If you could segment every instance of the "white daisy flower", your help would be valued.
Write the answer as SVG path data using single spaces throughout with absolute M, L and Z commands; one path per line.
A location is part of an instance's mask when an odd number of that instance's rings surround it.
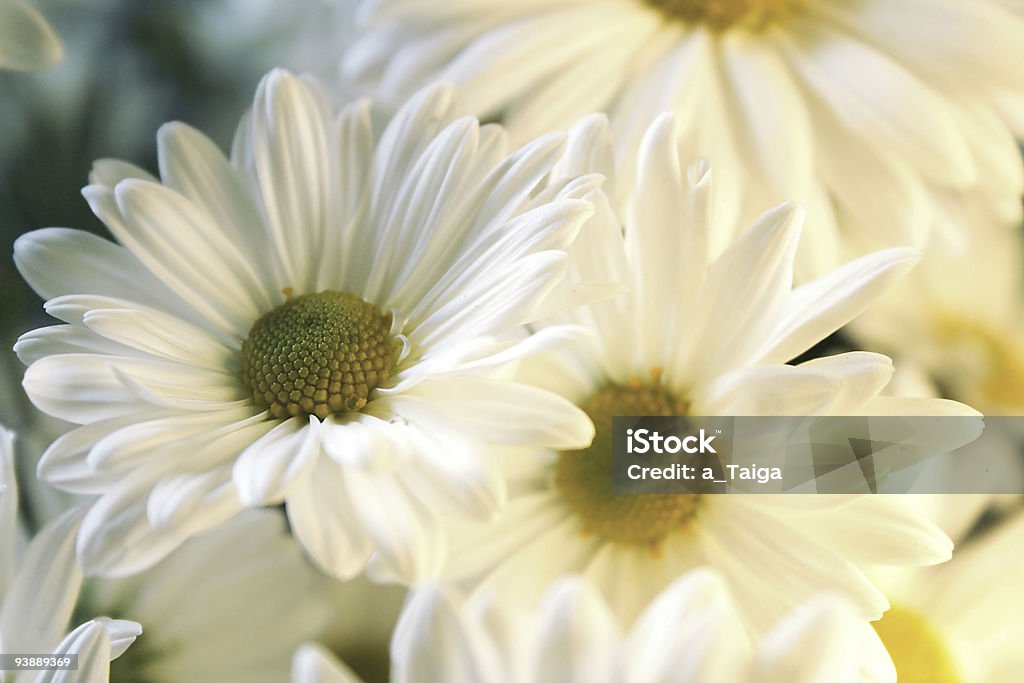
M 116 614 L 142 622 L 145 632 L 130 650 L 111 666 L 111 683 L 143 681 L 150 683 L 277 683 L 287 679 L 294 648 L 312 638 L 321 638 L 331 614 L 330 592 L 332 581 L 315 570 L 289 538 L 282 516 L 272 511 L 254 509 L 207 534 L 189 541 L 152 569 L 128 579 L 87 581 L 78 608 L 79 612 Z
M 446 550 L 435 518 L 439 512 L 487 519 L 504 500 L 503 479 L 486 446 L 490 441 L 559 448 L 583 447 L 594 432 L 586 416 L 564 398 L 504 377 L 503 365 L 566 339 L 565 329 L 522 336 L 523 325 L 576 296 L 564 283 L 566 248 L 594 208 L 580 197 L 592 192 L 600 177 L 584 177 L 537 190 L 562 151 L 565 136 L 549 135 L 506 157 L 504 131 L 453 115 L 452 90 L 441 85 L 421 92 L 376 136 L 367 102 L 353 103 L 334 118 L 316 89 L 280 70 L 264 78 L 228 161 L 206 137 L 182 124 L 168 124 L 158 134 L 161 180 L 123 161 L 98 161 L 83 195 L 121 244 L 57 227 L 27 234 L 15 244 L 15 261 L 50 313 L 68 324 L 28 332 L 15 347 L 28 367 L 23 385 L 37 408 L 81 426 L 56 441 L 41 458 L 39 476 L 67 491 L 102 494 L 83 521 L 77 550 L 88 573 L 122 576 L 151 566 L 190 536 L 223 523 L 246 507 L 285 504 L 292 532 L 321 567 L 339 577 L 353 576 L 374 556 L 379 575 L 407 580 L 436 570 Z
M 384 99 L 398 99 L 428 80 L 439 77 L 462 85 L 473 111 L 500 117 L 515 138 L 527 138 L 542 130 L 563 129 L 590 111 L 608 111 L 620 150 L 635 150 L 650 118 L 664 111 L 675 111 L 680 122 L 682 158 L 709 157 L 721 181 L 716 200 L 722 229 L 746 226 L 766 207 L 788 199 L 806 205 L 812 226 L 801 245 L 801 266 L 819 274 L 839 263 L 847 239 L 858 249 L 921 243 L 932 228 L 946 227 L 952 218 L 929 197 L 929 191 L 954 202 L 965 193 L 980 194 L 1007 216 L 1019 216 L 1024 177 L 1013 133 L 1024 138 L 1024 20 L 991 0 L 865 0 L 853 3 L 818 0 L 457 0 L 440 4 L 405 0 L 367 0 L 360 12 L 366 34 L 346 56 L 347 73 Z
M 933 249 L 918 267 L 850 325 L 849 329 L 860 341 L 889 352 L 929 381 L 940 392 L 974 405 L 987 415 L 1024 415 L 1024 255 L 1016 225 L 991 225 L 992 217 L 980 210 L 971 242 L 956 250 Z
M 674 582 L 653 600 L 632 628 L 624 632 L 597 590 L 581 577 L 565 577 L 551 586 L 534 614 L 506 613 L 481 593 L 466 601 L 433 584 L 415 590 L 404 611 L 392 641 L 392 682 L 397 683 L 449 683 L 478 681 L 517 683 L 548 681 L 591 683 L 712 683 L 728 681 L 737 683 L 895 681 L 892 664 L 871 628 L 840 600 L 818 597 L 787 614 L 762 641 L 752 645 L 742 629 L 724 581 L 708 570 L 696 570 Z M 306 645 L 295 654 L 292 683 L 351 683 L 359 679 L 321 647 Z
M 952 544 L 937 528 L 912 514 L 899 500 L 879 497 L 732 495 L 614 495 L 609 475 L 613 415 L 977 415 L 970 408 L 950 401 L 880 397 L 893 371 L 890 359 L 876 354 L 856 352 L 785 365 L 861 311 L 887 284 L 907 270 L 914 261 L 913 251 L 897 249 L 870 254 L 808 284 L 792 287 L 794 257 L 803 215 L 793 204 L 773 209 L 719 253 L 710 245 L 708 203 L 712 171 L 701 161 L 681 170 L 671 113 L 653 123 L 644 141 L 633 209 L 617 218 L 607 205 L 601 206 L 573 248 L 574 268 L 588 279 L 611 278 L 629 283 L 630 295 L 572 312 L 568 319 L 593 331 L 593 342 L 539 355 L 522 363 L 522 377 L 564 395 L 589 413 L 598 430 L 592 446 L 533 458 L 521 453 L 507 459 L 510 499 L 498 522 L 468 527 L 453 522 L 450 576 L 485 582 L 517 600 L 565 573 L 581 572 L 593 580 L 623 620 L 632 620 L 655 593 L 693 565 L 715 566 L 729 582 L 752 628 L 763 631 L 785 612 L 821 590 L 847 595 L 867 619 L 877 619 L 887 606 L 884 596 L 860 571 L 868 563 L 927 564 L 948 560 Z M 602 117 L 591 117 L 574 128 L 560 172 L 573 173 L 611 159 L 607 127 Z
M 32 71 L 46 68 L 56 63 L 62 58 L 63 50 L 59 39 L 45 18 L 33 7 L 24 0 L 0 0 L 0 69 L 9 69 L 23 71 Z
M 1024 567 L 1020 551 L 1024 538 L 1024 516 L 1018 515 L 977 538 L 958 545 L 953 561 L 936 568 L 892 570 L 878 577 L 893 605 L 874 626 L 891 655 L 901 683 L 1006 683 L 1019 680 L 1024 661 L 1019 645 L 1024 636 L 1024 601 L 1020 589 L 1020 577 Z M 946 506 L 959 507 L 962 496 L 944 496 Z M 969 500 L 966 512 L 974 512 L 974 501 Z
M 0 427 L 0 653 L 11 655 L 77 655 L 77 669 L 53 671 L 0 671 L 0 680 L 4 683 L 22 683 L 30 681 L 47 681 L 73 683 L 101 683 L 108 680 L 111 660 L 118 658 L 142 631 L 138 623 L 101 617 L 80 624 L 68 632 L 67 627 L 72 617 L 83 578 L 75 553 L 75 536 L 81 517 L 80 510 L 71 510 L 46 526 L 19 552 L 18 492 L 14 476 L 13 435 Z

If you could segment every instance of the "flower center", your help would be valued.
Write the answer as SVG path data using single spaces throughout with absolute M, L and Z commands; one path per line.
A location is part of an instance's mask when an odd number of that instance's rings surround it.
M 613 492 L 611 476 L 612 468 L 612 417 L 617 416 L 669 416 L 686 414 L 687 405 L 658 386 L 642 386 L 638 383 L 630 386 L 609 385 L 591 396 L 581 407 L 593 421 L 596 431 L 592 445 L 586 449 L 559 452 L 555 473 L 555 484 L 569 505 L 582 521 L 584 530 L 622 544 L 656 546 L 667 534 L 684 526 L 697 512 L 701 496 L 696 494 L 623 494 Z
M 256 321 L 242 347 L 241 379 L 258 405 L 267 407 L 275 418 L 313 414 L 323 420 L 330 415 L 361 409 L 366 405 L 370 392 L 388 377 L 395 361 L 395 343 L 390 335 L 391 316 L 380 313 L 373 305 L 350 293 L 328 290 L 292 298 Z
M 643 0 L 649 5 L 654 7 L 669 19 L 691 24 L 702 23 L 713 31 L 720 32 L 735 27 L 740 27 L 755 30 L 761 30 L 785 18 L 804 4 L 804 0 Z
M 1024 409 L 1024 351 L 1020 348 L 1017 338 L 995 329 L 985 323 L 950 315 L 939 317 L 935 323 L 938 339 L 948 346 L 957 348 L 963 353 L 972 354 L 981 359 L 978 379 L 972 382 L 980 393 L 980 397 L 965 397 L 965 400 L 976 400 L 987 405 L 978 407 L 1005 410 L 1016 414 L 1020 409 Z
M 896 606 L 886 611 L 882 619 L 872 624 L 886 647 L 894 663 L 900 683 L 961 683 L 962 679 L 952 656 L 942 638 L 929 621 L 916 611 Z

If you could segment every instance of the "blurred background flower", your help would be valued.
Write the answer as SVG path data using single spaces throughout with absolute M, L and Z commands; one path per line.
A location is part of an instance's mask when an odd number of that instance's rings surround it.
M 607 111 L 620 155 L 627 167 L 634 160 L 648 120 L 666 110 L 677 113 L 681 157 L 709 156 L 722 183 L 716 197 L 716 232 L 743 229 L 767 206 L 790 200 L 806 206 L 809 228 L 800 249 L 800 279 L 822 273 L 846 258 L 886 246 L 927 244 L 932 238 L 964 237 L 970 228 L 961 211 L 973 201 L 983 201 L 1002 219 L 1020 221 L 1024 176 L 1013 135 L 1024 135 L 1021 83 L 1024 76 L 1024 20 L 1010 4 L 992 0 L 862 0 L 836 3 L 819 0 L 519 0 L 458 0 L 443 3 L 368 0 L 360 7 L 360 37 L 345 59 L 345 71 L 384 102 L 399 100 L 424 82 L 440 77 L 462 86 L 468 107 L 482 116 L 499 116 L 514 138 L 526 139 L 552 128 L 565 128 L 592 111 Z
M 677 578 L 651 601 L 632 628 L 623 629 L 595 586 L 580 576 L 569 576 L 552 583 L 538 603 L 532 599 L 512 605 L 495 599 L 489 590 L 465 597 L 442 585 L 428 584 L 413 590 L 393 635 L 391 682 L 396 683 L 529 683 L 545 681 L 564 683 L 648 683 L 670 681 L 701 683 L 807 683 L 826 680 L 832 683 L 894 683 L 893 665 L 877 636 L 842 600 L 822 595 L 806 602 L 779 619 L 764 639 L 751 641 L 743 627 L 726 584 L 715 572 L 696 569 Z M 296 653 L 291 683 L 360 683 L 349 667 L 315 645 L 305 645 Z
M 76 226 L 106 235 L 80 194 L 94 160 L 107 157 L 124 158 L 155 172 L 155 134 L 160 125 L 170 120 L 183 120 L 203 130 L 223 148 L 229 147 L 239 117 L 252 103 L 252 94 L 261 76 L 276 65 L 333 79 L 336 64 L 351 35 L 354 0 L 297 0 L 287 3 L 270 0 L 188 0 L 140 3 L 132 0 L 41 0 L 33 3 L 47 17 L 64 42 L 65 59 L 48 71 L 27 73 L 0 70 L 0 249 L 8 255 L 17 236 L 31 229 L 49 226 Z M 45 319 L 34 296 L 6 260 L 0 267 L 0 286 L 6 295 L 0 308 L 0 341 L 6 353 L 18 331 Z M 4 0 L 3 7 L 24 4 L 19 0 Z
M 75 655 L 80 659 L 74 675 L 89 683 L 101 683 L 108 678 L 110 661 L 121 656 L 142 631 L 138 623 L 126 620 L 113 620 L 102 614 L 72 615 L 80 595 L 83 576 L 75 552 L 75 538 L 83 513 L 78 509 L 70 509 L 43 527 L 34 535 L 24 526 L 19 514 L 20 499 L 14 471 L 14 435 L 0 426 L 0 648 L 0 655 Z M 0 680 L 18 682 L 36 678 L 35 671 L 0 672 Z
M 59 61 L 63 53 L 60 41 L 42 15 L 24 0 L 0 0 L 0 69 L 9 69 L 27 71 L 46 68 Z

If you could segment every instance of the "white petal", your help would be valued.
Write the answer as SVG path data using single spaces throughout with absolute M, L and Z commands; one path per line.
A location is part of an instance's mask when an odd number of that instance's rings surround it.
M 315 643 L 306 643 L 299 647 L 292 658 L 291 683 L 361 683 L 361 679 L 324 647 Z
M 233 477 L 242 503 L 249 507 L 279 504 L 298 478 L 308 473 L 320 455 L 320 438 L 321 422 L 314 416 L 309 416 L 308 420 L 293 418 L 282 422 L 243 451 L 234 465 Z
M 500 335 L 536 319 L 545 297 L 559 284 L 567 270 L 566 253 L 557 251 L 545 251 L 520 259 L 513 268 L 505 268 L 474 284 L 472 288 L 461 293 L 430 313 L 430 317 L 411 331 L 409 337 L 414 346 L 425 348 L 441 344 L 445 339 Z M 585 220 L 585 215 L 579 217 L 577 226 Z M 473 306 L 466 306 L 466 300 L 473 300 Z
M 4 598 L 0 614 L 0 633 L 4 634 L 3 646 L 8 653 L 47 653 L 57 646 L 78 598 L 83 576 L 75 555 L 75 540 L 82 518 L 82 511 L 75 509 L 67 512 L 40 531 L 29 545 L 22 559 L 17 573 Z
M 692 398 L 692 410 L 701 415 L 780 415 L 803 416 L 827 413 L 835 403 L 841 383 L 833 377 L 796 367 L 783 365 L 750 366 L 726 373 L 717 378 L 710 386 L 700 389 Z
M 402 425 L 390 420 L 383 414 L 388 412 L 386 402 L 375 401 L 363 411 L 349 416 L 342 422 L 336 416 L 325 421 L 322 426 L 322 446 L 325 454 L 344 467 L 353 466 L 384 471 L 393 468 L 398 464 L 405 461 L 409 449 Z
M 55 440 L 42 455 L 37 466 L 37 475 L 41 480 L 66 491 L 85 494 L 97 494 L 106 490 L 118 480 L 117 476 L 99 474 L 88 464 L 86 456 L 92 447 L 103 438 L 123 427 L 134 425 L 137 421 L 160 415 L 139 416 L 130 415 L 112 420 L 97 422 L 70 430 Z
M 7 591 L 8 586 L 14 575 L 15 554 L 18 537 L 18 492 L 14 469 L 14 453 L 13 434 L 0 426 L 0 602 Z
M 835 30 L 825 22 L 794 18 L 794 34 L 797 26 L 802 40 L 800 46 L 790 46 L 789 64 L 820 101 L 828 105 L 839 119 L 858 131 L 861 137 L 878 141 L 882 146 L 897 150 L 901 158 L 926 177 L 939 183 L 961 187 L 975 181 L 976 168 L 962 133 L 939 95 L 899 64 L 880 52 Z M 930 112 L 928 117 L 917 116 L 922 111 Z
M 329 217 L 325 215 L 328 204 L 328 125 L 327 114 L 314 94 L 301 80 L 282 70 L 274 70 L 264 77 L 257 90 L 252 121 L 253 155 L 257 180 L 276 254 L 282 266 L 281 283 L 299 291 L 308 291 L 314 286 L 321 243 Z
M 546 683 L 589 683 L 612 682 L 618 680 L 624 672 L 622 645 L 622 634 L 613 615 L 600 595 L 588 582 L 578 577 L 570 577 L 553 584 L 543 599 L 539 612 L 539 628 L 534 640 L 536 649 L 531 658 L 531 680 Z
M 194 320 L 183 301 L 148 271 L 142 263 L 125 248 L 110 241 L 83 231 L 63 228 L 47 228 L 22 235 L 15 243 L 14 259 L 19 271 L 37 293 L 46 300 L 65 295 L 96 295 L 115 298 L 130 298 L 158 309 L 180 314 L 183 319 Z M 88 200 L 91 194 L 108 211 L 113 203 L 112 193 L 108 190 L 85 193 Z M 105 220 L 108 214 L 102 214 L 100 220 Z
M 713 681 L 739 680 L 743 664 L 749 656 L 747 638 L 731 604 L 728 587 L 718 575 L 707 569 L 695 569 L 685 574 L 667 587 L 648 605 L 637 619 L 629 636 L 630 666 L 637 680 L 667 681 L 676 680 Z M 682 650 L 689 655 L 683 659 L 677 656 Z
M 228 403 L 240 398 L 240 387 L 226 375 L 192 368 L 178 364 L 86 354 L 69 354 L 43 358 L 35 363 L 26 371 L 23 386 L 35 404 L 50 415 L 81 424 L 122 416 L 153 408 L 152 402 L 161 407 L 172 406 L 214 409 L 227 407 Z
M 505 322 L 495 314 L 510 303 L 510 299 L 501 297 L 501 284 L 515 279 L 518 272 L 536 262 L 539 268 L 549 267 L 537 261 L 562 253 L 544 250 L 562 250 L 571 242 L 593 211 L 591 203 L 576 199 L 560 198 L 526 212 L 492 228 L 487 236 L 461 250 L 446 271 L 438 272 L 436 280 L 423 280 L 419 299 L 411 304 L 410 318 L 418 327 L 412 334 L 429 342 L 428 331 L 433 324 L 443 325 L 445 315 L 478 320 L 488 314 Z M 554 288 L 561 273 L 555 269 L 545 286 L 548 292 Z M 504 331 L 492 324 L 477 334 L 496 334 Z M 465 305 L 468 297 L 484 300 L 472 308 Z M 527 298 L 521 308 L 537 303 L 534 299 Z M 531 297 L 525 288 L 520 296 Z M 423 323 L 417 323 L 421 317 L 427 317 Z M 540 272 L 535 277 L 544 278 Z
M 149 525 L 147 517 L 147 498 L 162 472 L 157 468 L 149 468 L 155 471 L 144 470 L 125 478 L 95 503 L 83 519 L 77 543 L 77 552 L 85 572 L 93 575 L 113 578 L 137 573 L 151 567 L 169 554 L 187 538 L 188 534 L 176 528 L 166 531 L 157 531 Z
M 916 513 L 900 496 L 869 495 L 850 503 L 839 513 L 823 517 L 810 514 L 799 522 L 805 530 L 831 546 L 849 560 L 861 563 L 916 566 L 936 564 L 947 561 L 953 554 L 952 540 L 935 525 Z
M 851 33 L 879 45 L 916 71 L 921 71 L 934 84 L 952 89 L 960 85 L 986 88 L 1008 87 L 1013 88 L 1019 86 L 1019 72 L 1013 67 L 1024 62 L 1024 49 L 1021 38 L 1024 33 L 1024 21 L 990 3 L 963 3 L 952 0 L 904 0 L 897 3 L 881 3 L 852 7 L 828 3 L 815 3 L 815 9 L 840 22 Z M 913 24 L 915 31 L 906 30 Z
M 830 411 L 833 415 L 855 415 L 860 413 L 866 403 L 880 394 L 893 376 L 892 362 L 888 357 L 878 354 L 863 352 L 850 352 L 815 359 L 800 364 L 796 367 L 838 380 L 836 402 L 831 406 Z
M 633 305 L 641 327 L 636 331 L 641 359 L 663 358 L 661 351 L 665 338 L 676 339 L 678 334 L 670 325 L 684 323 L 672 317 L 665 321 L 666 292 L 673 296 L 682 290 L 682 282 L 691 275 L 680 268 L 680 260 L 684 258 L 684 246 L 687 240 L 686 207 L 683 173 L 677 151 L 675 118 L 670 114 L 663 114 L 652 124 L 644 138 L 640 150 L 635 194 L 630 215 L 626 220 L 625 245 L 633 276 L 630 282 Z
M 407 414 L 424 425 L 428 425 L 432 414 L 443 416 L 445 422 L 457 425 L 480 438 L 493 442 L 514 445 L 533 445 L 559 449 L 574 449 L 588 447 L 594 435 L 593 425 L 584 412 L 561 396 L 526 385 L 467 376 L 424 381 L 406 394 L 392 397 L 389 402 L 397 414 Z
M 45 357 L 53 355 L 87 353 L 109 355 L 143 355 L 133 349 L 104 338 L 97 334 L 76 325 L 52 325 L 27 332 L 19 337 L 14 349 L 22 363 L 28 366 Z M 66 298 L 61 297 L 50 301 L 43 305 L 47 312 L 55 317 L 62 317 L 63 312 L 54 310 L 53 303 Z
M 244 334 L 264 311 L 252 293 L 259 293 L 265 277 L 254 272 L 251 265 L 211 217 L 180 194 L 160 184 L 130 179 L 118 184 L 113 193 L 125 223 L 108 224 L 111 230 L 148 269 L 196 310 L 228 332 Z
M 342 580 L 353 578 L 361 572 L 373 549 L 346 489 L 343 470 L 339 464 L 327 458 L 318 458 L 311 472 L 297 483 L 288 495 L 286 508 L 293 535 L 321 569 Z
M 454 119 L 454 90 L 450 84 L 436 83 L 421 90 L 407 101 L 390 121 L 382 134 L 374 156 L 372 170 L 372 181 L 369 189 L 371 213 L 390 202 L 392 189 L 396 178 L 403 178 L 407 176 L 412 165 L 436 134 Z
M 496 659 L 482 632 L 469 622 L 460 603 L 442 588 L 433 584 L 427 584 L 413 591 L 397 624 L 392 644 L 392 675 L 394 683 L 417 683 L 421 681 L 444 681 L 448 683 L 470 683 L 501 680 Z
M 717 344 L 712 348 L 701 348 L 696 371 L 697 380 L 715 376 L 724 369 L 748 362 L 750 353 L 757 348 L 761 336 L 768 332 L 792 287 L 793 265 L 803 219 L 803 210 L 793 205 L 783 205 L 761 216 L 757 223 L 736 239 L 709 270 L 703 292 L 705 298 L 704 319 L 697 321 L 698 329 L 713 331 Z
M 869 619 L 877 619 L 888 606 L 885 596 L 852 563 L 792 525 L 763 512 L 752 499 L 760 496 L 749 496 L 747 500 L 714 507 L 714 519 L 707 515 L 706 534 L 717 547 L 712 552 L 715 566 L 728 576 L 730 585 L 736 593 L 736 604 L 773 605 L 762 614 L 753 625 L 761 631 L 771 625 L 769 621 L 819 592 L 841 593 L 850 599 L 860 614 Z M 775 567 L 770 580 L 758 573 L 765 566 Z
M 613 151 L 613 141 L 609 128 L 607 116 L 603 114 L 592 114 L 578 121 L 569 131 L 567 143 L 563 157 L 552 172 L 552 179 L 566 179 L 590 173 L 599 173 L 610 179 L 615 177 L 615 167 Z M 614 191 L 605 186 L 606 193 L 614 197 Z
M 110 639 L 110 659 L 114 660 L 121 656 L 142 632 L 141 625 L 133 621 L 100 617 L 94 620 L 101 624 L 106 630 Z
M 470 517 L 482 521 L 492 519 L 497 511 L 504 505 L 506 498 L 505 484 L 498 464 L 486 445 L 442 424 L 433 423 L 418 427 L 410 425 L 408 432 L 412 460 L 403 467 L 402 477 L 428 507 L 443 515 Z
M 0 68 L 26 71 L 42 69 L 53 65 L 63 57 L 63 50 L 59 39 L 42 15 L 24 0 L 0 0 Z
M 872 247 L 901 245 L 920 245 L 929 227 L 929 209 L 924 180 L 892 150 L 863 135 L 861 131 L 844 123 L 816 97 L 807 98 L 807 106 L 811 114 L 818 151 L 816 158 L 820 167 L 818 174 L 840 209 L 861 234 L 858 238 Z M 813 236 L 822 226 L 817 226 L 808 235 Z M 834 241 L 839 235 L 830 235 Z
M 466 174 L 476 153 L 479 139 L 479 123 L 473 117 L 465 117 L 452 122 L 432 140 L 410 168 L 408 176 L 395 179 L 394 193 L 389 202 L 373 215 L 374 264 L 360 290 L 368 300 L 385 302 L 401 310 L 410 310 L 426 289 L 424 283 L 433 283 L 445 272 L 448 261 L 443 256 L 451 251 L 451 245 L 464 241 L 459 228 L 466 221 L 460 211 L 467 185 L 472 181 Z
M 162 531 L 174 528 L 187 528 L 194 532 L 210 528 L 228 520 L 241 512 L 243 508 L 232 480 L 229 465 L 223 465 L 205 472 L 167 476 L 155 484 L 147 502 L 147 518 L 155 530 Z M 193 522 L 198 516 L 202 518 L 197 527 Z
M 906 274 L 919 260 L 918 252 L 908 249 L 888 249 L 854 260 L 815 280 L 796 288 L 778 319 L 775 329 L 768 335 L 758 356 L 760 361 L 769 363 L 784 362 L 799 355 L 858 315 L 894 282 Z
M 221 371 L 231 367 L 237 350 L 227 346 L 221 341 L 200 328 L 176 317 L 142 305 L 111 299 L 94 301 L 102 308 L 88 311 L 83 315 L 83 322 L 90 330 L 110 340 L 152 355 L 190 365 Z
M 274 291 L 265 246 L 268 235 L 261 215 L 247 181 L 228 161 L 214 143 L 197 130 L 178 122 L 163 125 L 158 132 L 158 147 L 161 176 L 165 184 L 188 198 L 209 215 L 228 243 L 251 268 L 246 269 L 246 287 L 252 287 L 251 294 L 257 306 L 268 311 L 279 298 Z
M 251 417 L 251 411 L 244 408 L 229 410 L 182 414 L 150 420 L 140 416 L 133 422 L 101 438 L 90 448 L 86 461 L 99 475 L 108 472 L 125 472 L 166 457 L 177 458 L 179 462 L 175 469 L 185 469 L 198 460 L 195 449 L 214 439 L 219 432 L 229 429 Z
M 784 681 L 796 683 L 855 683 L 860 680 L 859 659 L 862 655 L 861 631 L 856 627 L 868 628 L 859 616 L 844 604 L 833 600 L 818 599 L 805 604 L 790 614 L 767 635 L 761 645 L 751 673 L 751 683 L 771 683 L 775 681 Z
M 371 474 L 350 468 L 345 475 L 346 490 L 366 532 L 373 541 L 380 562 L 386 572 L 404 582 L 410 582 L 437 574 L 446 554 L 446 544 L 433 512 L 421 504 L 407 488 L 401 484 L 393 474 Z
M 78 667 L 74 670 L 53 670 L 44 672 L 36 679 L 37 683 L 55 683 L 104 682 L 109 680 L 110 664 L 112 657 L 110 635 L 104 625 L 96 620 L 85 623 L 73 630 L 57 647 L 54 655 L 76 654 L 78 658 Z

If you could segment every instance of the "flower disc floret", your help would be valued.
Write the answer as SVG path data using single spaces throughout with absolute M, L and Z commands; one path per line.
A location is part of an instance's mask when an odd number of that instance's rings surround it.
M 697 513 L 700 496 L 687 494 L 623 494 L 614 492 L 612 486 L 612 418 L 616 416 L 670 416 L 686 414 L 687 404 L 658 386 L 644 386 L 637 384 L 632 386 L 609 385 L 595 393 L 581 406 L 595 424 L 595 437 L 590 447 L 580 450 L 564 451 L 559 454 L 555 474 L 555 483 L 569 505 L 582 521 L 585 530 L 615 542 L 632 545 L 657 545 L 665 535 L 681 527 Z
M 755 29 L 762 29 L 783 19 L 797 9 L 803 4 L 802 0 L 644 0 L 650 5 L 656 8 L 670 19 L 702 24 L 717 32 L 736 27 Z
M 925 617 L 914 610 L 896 605 L 887 611 L 882 619 L 872 623 L 890 654 L 896 667 L 898 680 L 902 683 L 961 683 L 962 679 L 958 671 L 957 665 L 941 635 Z
M 258 405 L 267 407 L 275 418 L 313 414 L 322 420 L 331 415 L 360 409 L 366 405 L 370 392 L 388 377 L 394 363 L 395 345 L 390 334 L 391 316 L 380 313 L 373 305 L 351 293 L 328 290 L 322 292 L 294 297 L 256 321 L 242 347 L 241 379 Z

